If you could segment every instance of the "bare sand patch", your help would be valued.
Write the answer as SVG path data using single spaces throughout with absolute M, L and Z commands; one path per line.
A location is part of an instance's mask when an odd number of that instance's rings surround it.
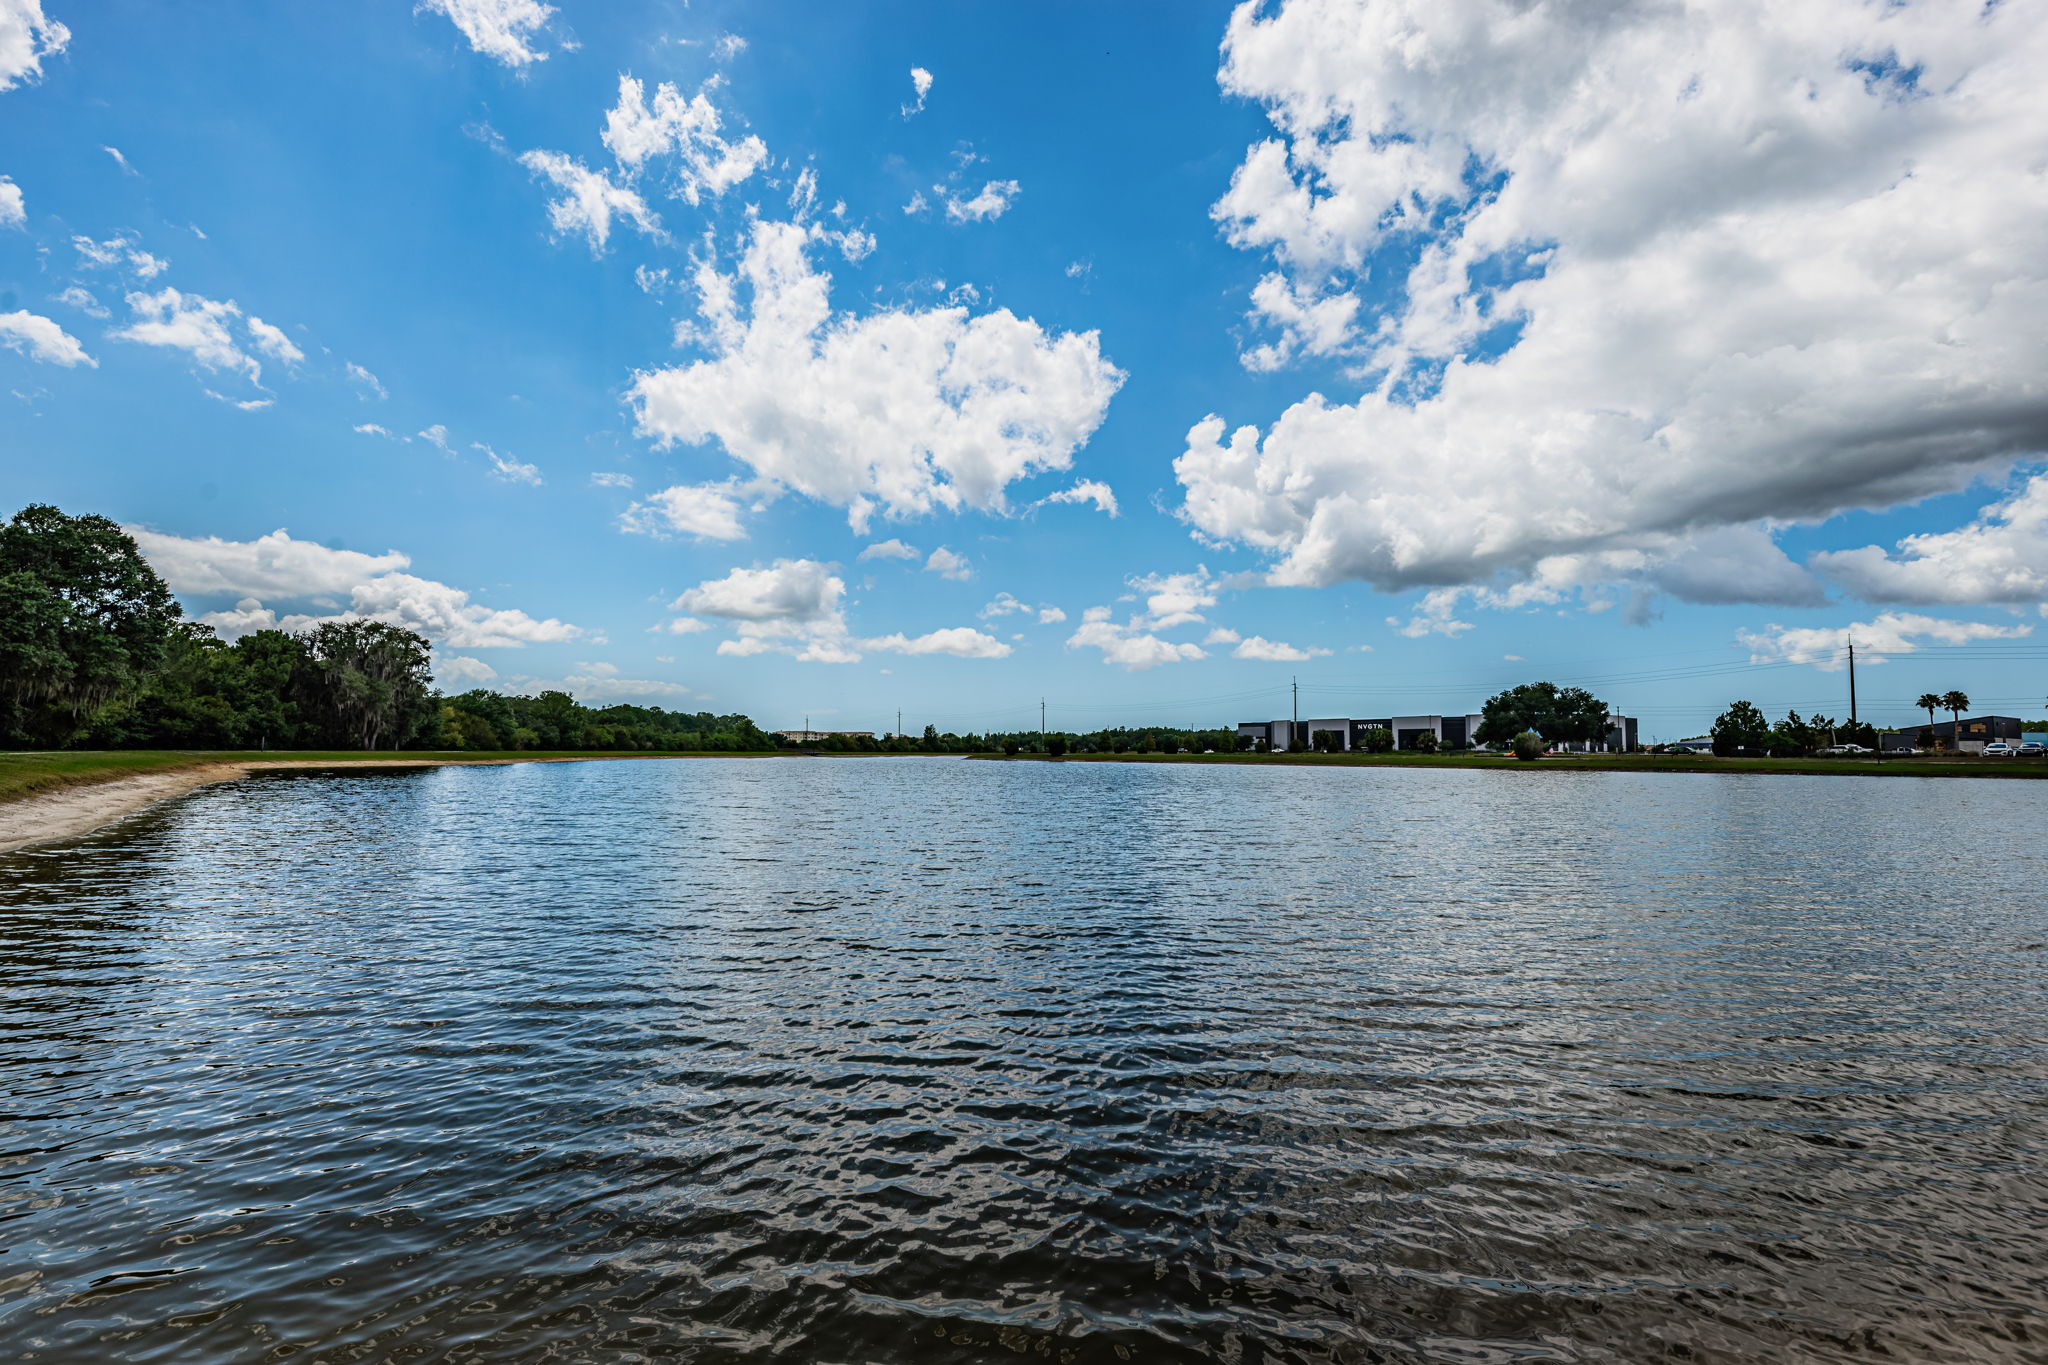
M 395 757 L 353 761 L 283 760 L 204 764 L 67 787 L 0 804 L 0 853 L 76 837 L 204 785 L 241 778 L 255 771 L 292 769 L 405 768 L 444 766 L 493 766 L 522 761 L 576 761 L 553 759 L 433 759 Z

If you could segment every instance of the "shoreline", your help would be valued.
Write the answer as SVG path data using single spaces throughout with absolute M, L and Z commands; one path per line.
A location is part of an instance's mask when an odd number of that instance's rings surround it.
M 1906 757 L 1886 759 L 1828 758 L 1689 758 L 1661 755 L 1570 755 L 1523 762 L 1495 755 L 1391 753 L 1218 753 L 1070 754 L 1057 758 L 1044 754 L 965 754 L 974 761 L 1058 763 L 1127 763 L 1326 768 L 1397 768 L 1460 771 L 1558 771 L 1773 776 L 1980 778 L 1999 780 L 2048 780 L 2048 760 Z
M 44 752 L 0 757 L 100 759 L 104 769 L 54 774 L 49 782 L 14 793 L 0 792 L 0 856 L 79 837 L 196 789 L 266 771 L 366 768 L 383 769 L 700 758 L 849 757 L 927 756 L 802 751 L 550 752 L 479 755 L 351 752 L 276 758 L 222 751 L 167 755 L 159 751 L 110 751 L 98 754 Z M 1647 755 L 1590 755 L 1522 763 L 1472 755 L 1360 754 L 1142 754 L 931 755 L 994 762 L 1190 764 L 1303 768 L 1399 768 L 1463 771 L 1574 771 L 1712 775 L 2048 779 L 2048 764 L 1961 759 L 1893 759 L 1880 761 L 1827 759 L 1692 759 Z
M 235 758 L 194 755 L 189 762 L 172 762 L 153 771 L 115 768 L 104 776 L 83 776 L 0 800 L 0 856 L 85 835 L 200 787 L 239 779 L 261 771 L 328 770 L 355 767 L 384 769 L 453 766 L 507 766 L 511 764 L 708 757 L 755 756 L 718 753 L 583 753 L 477 757 L 405 755 L 400 751 L 389 754 L 364 754 L 311 758 Z

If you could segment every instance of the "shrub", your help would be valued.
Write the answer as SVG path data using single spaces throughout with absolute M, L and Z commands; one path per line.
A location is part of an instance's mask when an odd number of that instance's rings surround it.
M 1428 731 L 1418 731 L 1411 744 L 1412 751 L 1426 753 L 1435 753 L 1439 747 L 1439 740 L 1435 733 Z
M 1513 737 L 1512 748 L 1516 758 L 1523 761 L 1534 761 L 1542 756 L 1545 746 L 1541 737 L 1532 731 L 1524 731 Z
M 1069 744 L 1066 736 L 1061 734 L 1054 734 L 1047 739 L 1047 751 L 1050 756 L 1057 758 L 1063 757 L 1069 752 Z
M 1372 727 L 1363 732 L 1360 741 L 1362 747 L 1370 753 L 1386 753 L 1394 748 L 1394 737 L 1391 731 L 1382 727 Z
M 1020 743 L 1016 738 L 1010 737 L 1002 740 L 1002 750 L 1007 757 L 1015 757 L 1020 751 Z

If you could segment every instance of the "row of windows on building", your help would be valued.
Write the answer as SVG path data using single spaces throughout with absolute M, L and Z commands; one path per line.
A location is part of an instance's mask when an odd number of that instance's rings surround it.
M 1483 718 L 1482 714 L 1393 716 L 1382 718 L 1333 718 L 1244 722 L 1236 726 L 1240 742 L 1265 742 L 1273 752 L 1319 747 L 1318 736 L 1328 733 L 1332 738 L 1321 742 L 1338 751 L 1363 748 L 1367 731 L 1380 728 L 1393 734 L 1396 749 L 1417 749 L 1420 735 L 1433 735 L 1436 748 L 1473 746 Z M 1626 751 L 1637 747 L 1637 719 L 1614 714 L 1608 717 L 1609 731 L 1602 741 L 1559 742 L 1554 747 L 1591 752 Z

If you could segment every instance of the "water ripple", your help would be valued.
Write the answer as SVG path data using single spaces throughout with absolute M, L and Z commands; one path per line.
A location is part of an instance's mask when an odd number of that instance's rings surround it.
M 0 861 L 0 1355 L 26 1361 L 769 1359 L 800 1361 L 2022 1361 L 2048 1357 L 2040 1230 L 2048 1224 L 2048 885 L 2028 783 L 839 761 L 707 761 L 264 776 L 202 791 L 74 845 Z

